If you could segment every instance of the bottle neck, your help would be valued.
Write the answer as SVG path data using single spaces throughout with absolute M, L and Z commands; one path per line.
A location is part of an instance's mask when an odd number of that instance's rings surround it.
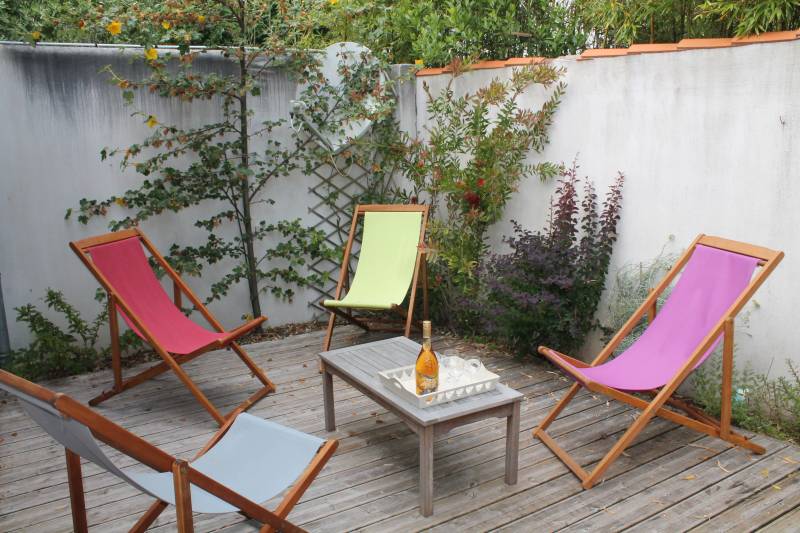
M 423 338 L 422 346 L 424 351 L 430 351 L 431 349 L 431 341 L 430 337 L 426 337 L 428 338 Z

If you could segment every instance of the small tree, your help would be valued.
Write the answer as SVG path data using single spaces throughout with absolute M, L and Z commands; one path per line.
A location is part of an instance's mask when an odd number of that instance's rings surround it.
M 535 164 L 528 161 L 530 151 L 541 152 L 548 141 L 548 130 L 565 89 L 560 70 L 546 63 L 515 69 L 509 81 L 496 79 L 474 94 L 456 95 L 451 83 L 467 68 L 459 62 L 454 64 L 454 76 L 444 89 L 435 95 L 425 83 L 429 124 L 426 138 L 411 142 L 406 171 L 415 188 L 409 193 L 413 202 L 424 192 L 434 212 L 428 237 L 434 252 L 431 262 L 432 286 L 440 318 L 457 328 L 461 306 L 455 302 L 477 290 L 476 269 L 487 252 L 486 233 L 489 226 L 501 218 L 505 205 L 522 179 L 535 175 L 545 179 L 557 174 L 558 166 L 546 162 Z M 532 84 L 552 88 L 550 96 L 539 109 L 524 109 L 519 106 L 518 99 Z
M 122 168 L 132 168 L 145 178 L 138 187 L 102 200 L 82 199 L 78 211 L 78 219 L 85 224 L 92 217 L 105 215 L 113 203 L 133 211 L 128 216 L 110 223 L 112 230 L 131 226 L 166 211 L 178 212 L 198 204 L 224 205 L 218 212 L 193 224 L 207 232 L 206 242 L 200 246 L 171 245 L 168 259 L 180 272 L 198 275 L 206 265 L 233 258 L 235 265 L 211 286 L 210 300 L 221 298 L 235 283 L 247 282 L 251 314 L 261 315 L 260 292 L 267 291 L 278 297 L 291 298 L 294 293 L 287 285 L 302 287 L 325 282 L 324 277 L 304 270 L 307 259 L 333 258 L 337 252 L 327 245 L 321 232 L 303 227 L 298 219 L 269 224 L 254 219 L 253 206 L 274 203 L 265 193 L 269 182 L 315 164 L 309 136 L 293 133 L 291 142 L 281 143 L 274 134 L 286 121 L 270 120 L 253 125 L 249 96 L 258 96 L 263 88 L 258 76 L 269 68 L 284 69 L 306 87 L 304 97 L 309 115 L 319 129 L 337 127 L 327 121 L 336 108 L 348 105 L 357 110 L 365 93 L 384 95 L 374 84 L 373 68 L 346 69 L 348 82 L 341 98 L 333 97 L 320 75 L 315 55 L 304 47 L 314 29 L 313 8 L 319 2 L 221 1 L 171 1 L 150 9 L 138 8 L 112 13 L 103 12 L 94 19 L 113 35 L 127 34 L 145 46 L 140 60 L 145 62 L 150 72 L 146 79 L 131 80 L 108 68 L 112 80 L 121 88 L 125 102 L 132 103 L 136 91 L 146 91 L 185 102 L 208 100 L 220 102 L 223 117 L 217 122 L 194 127 L 163 123 L 158 117 L 145 111 L 134 112 L 152 129 L 152 135 L 126 149 L 103 149 L 101 158 L 120 154 Z M 193 65 L 202 53 L 217 53 L 234 63 L 233 74 L 199 72 Z M 278 245 L 263 250 L 263 241 L 276 233 L 283 239 Z M 179 42 L 176 52 L 162 52 L 157 46 L 158 42 Z M 195 39 L 218 48 L 199 51 L 189 47 Z M 221 228 L 233 226 L 233 237 L 226 237 Z M 181 162 L 188 155 L 189 164 Z

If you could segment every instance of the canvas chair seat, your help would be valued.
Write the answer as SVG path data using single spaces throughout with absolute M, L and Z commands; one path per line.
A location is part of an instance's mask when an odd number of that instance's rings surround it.
M 251 515 L 255 509 L 270 526 L 281 525 L 280 529 L 295 531 L 301 530 L 284 519 L 337 448 L 337 440 L 328 441 L 239 411 L 219 430 L 196 459 L 186 464 L 193 471 L 202 474 L 249 502 L 246 510 L 210 487 L 202 487 L 186 479 L 179 480 L 188 486 L 189 496 L 178 501 L 175 469 L 176 459 L 68 397 L 48 390 L 0 369 L 0 388 L 20 400 L 21 406 L 46 432 L 68 450 L 68 468 L 77 468 L 79 472 L 69 472 L 69 481 L 75 531 L 86 531 L 86 521 L 79 462 L 70 461 L 70 453 L 85 459 L 158 500 L 131 531 L 143 531 L 168 504 L 177 506 L 184 521 L 178 524 L 179 531 L 191 531 L 191 512 L 224 513 L 244 511 Z M 121 470 L 99 445 L 97 438 L 138 461 L 139 465 Z M 275 513 L 258 506 L 290 488 Z M 141 471 L 142 465 L 149 470 Z
M 108 294 L 109 327 L 112 341 L 111 350 L 113 386 L 88 402 L 95 405 L 168 371 L 172 371 L 221 426 L 234 411 L 225 416 L 216 409 L 183 369 L 181 365 L 213 349 L 228 348 L 236 354 L 262 386 L 239 406 L 244 411 L 276 388 L 262 370 L 235 341 L 265 322 L 266 317 L 257 317 L 235 329 L 226 331 L 141 231 L 137 227 L 72 242 L 70 246 Z M 131 329 L 154 349 L 163 361 L 132 377 L 123 379 L 117 314 L 120 314 Z M 151 258 L 173 283 L 173 299 L 169 296 L 156 276 L 145 253 L 146 248 Z M 208 323 L 211 329 L 200 326 L 183 313 L 183 296 L 188 298 L 188 302 Z
M 422 212 L 365 212 L 364 217 L 364 226 L 358 263 L 353 281 L 344 298 L 340 300 L 332 299 L 324 300 L 323 305 L 327 307 L 343 307 L 367 309 L 390 309 L 403 303 L 412 281 L 418 250 Z
M 119 296 L 157 339 L 165 350 L 174 354 L 188 354 L 225 338 L 226 333 L 211 331 L 197 324 L 184 314 L 172 301 L 155 275 L 137 238 L 130 238 L 94 247 L 88 250 L 95 265 L 115 289 Z M 142 338 L 147 339 L 124 311 L 120 313 L 128 326 Z
M 321 305 L 330 312 L 328 326 L 322 350 L 329 351 L 337 317 L 368 331 L 400 331 L 409 336 L 412 325 L 421 326 L 413 321 L 417 285 L 422 284 L 423 320 L 428 318 L 428 305 L 426 253 L 424 241 L 428 212 L 427 205 L 408 204 L 404 205 L 357 205 L 354 212 L 334 298 L 321 301 Z M 350 263 L 359 220 L 363 216 L 363 229 L 358 260 L 352 282 L 348 284 L 350 276 Z M 376 311 L 391 311 L 402 316 L 405 322 L 401 329 L 393 322 L 362 312 L 367 310 Z M 402 305 L 408 294 L 408 306 L 406 310 Z
M 757 453 L 764 453 L 765 449 L 731 428 L 734 318 L 784 257 L 782 252 L 722 238 L 699 235 L 642 304 L 591 363 L 586 363 L 541 345 L 538 351 L 576 381 L 533 432 L 581 481 L 583 488 L 590 488 L 599 482 L 607 469 L 634 440 L 655 415 Z M 607 454 L 588 472 L 546 432 L 582 387 L 643 410 Z M 713 418 L 689 402 L 674 396 L 676 390 L 684 381 L 713 351 L 722 341 L 723 345 L 720 420 Z M 611 360 L 613 352 L 646 314 L 650 323 L 643 334 L 626 350 Z M 680 273 L 680 278 L 661 309 L 657 309 L 658 298 Z M 651 402 L 630 393 L 639 392 L 652 396 Z M 685 415 L 666 406 L 683 411 Z
M 325 440 L 243 412 L 239 415 L 223 437 L 205 454 L 191 463 L 192 467 L 254 502 L 263 503 L 278 495 L 297 479 L 322 445 Z M 131 478 L 153 496 L 171 504 L 175 504 L 172 473 L 129 473 Z M 237 508 L 196 486 L 191 486 L 193 511 L 205 513 L 221 513 L 236 512 Z
M 548 358 L 561 360 L 558 364 L 579 381 L 599 383 L 612 388 L 630 391 L 652 390 L 664 385 L 677 373 L 706 335 L 747 287 L 758 264 L 758 259 L 705 246 L 698 245 L 671 293 L 653 321 L 633 344 L 623 352 L 607 362 L 596 366 L 578 367 L 551 350 L 547 354 Z M 720 335 L 694 366 L 699 366 L 713 351 L 722 339 Z

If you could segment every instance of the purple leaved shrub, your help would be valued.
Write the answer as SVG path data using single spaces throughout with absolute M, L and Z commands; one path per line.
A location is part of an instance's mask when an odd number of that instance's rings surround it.
M 491 256 L 481 270 L 482 286 L 481 297 L 465 305 L 471 305 L 481 333 L 491 336 L 509 345 L 521 354 L 533 354 L 540 345 L 547 345 L 562 351 L 573 351 L 582 345 L 590 331 L 598 325 L 594 317 L 604 286 L 614 243 L 617 238 L 617 225 L 620 215 L 624 175 L 620 173 L 603 200 L 602 209 L 598 209 L 598 197 L 593 184 L 588 178 L 578 179 L 577 166 L 574 162 L 572 167 L 563 170 L 551 203 L 551 211 L 547 227 L 537 232 L 530 232 L 514 222 L 514 235 L 503 239 L 512 248 L 510 253 Z

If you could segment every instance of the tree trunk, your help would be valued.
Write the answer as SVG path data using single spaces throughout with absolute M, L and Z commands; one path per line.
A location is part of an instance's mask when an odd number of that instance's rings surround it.
M 245 249 L 245 257 L 247 272 L 247 278 L 252 314 L 254 318 L 262 316 L 259 294 L 257 271 L 256 265 L 257 261 L 254 248 L 254 239 L 251 210 L 249 177 L 246 173 L 241 176 L 240 194 L 242 203 L 243 241 Z M 240 87 L 239 103 L 240 107 L 240 124 L 239 131 L 242 154 L 242 167 L 249 169 L 249 141 L 247 87 L 247 74 L 246 47 L 242 44 L 239 49 Z M 240 0 L 240 27 L 243 40 L 246 33 L 246 27 L 244 3 Z

